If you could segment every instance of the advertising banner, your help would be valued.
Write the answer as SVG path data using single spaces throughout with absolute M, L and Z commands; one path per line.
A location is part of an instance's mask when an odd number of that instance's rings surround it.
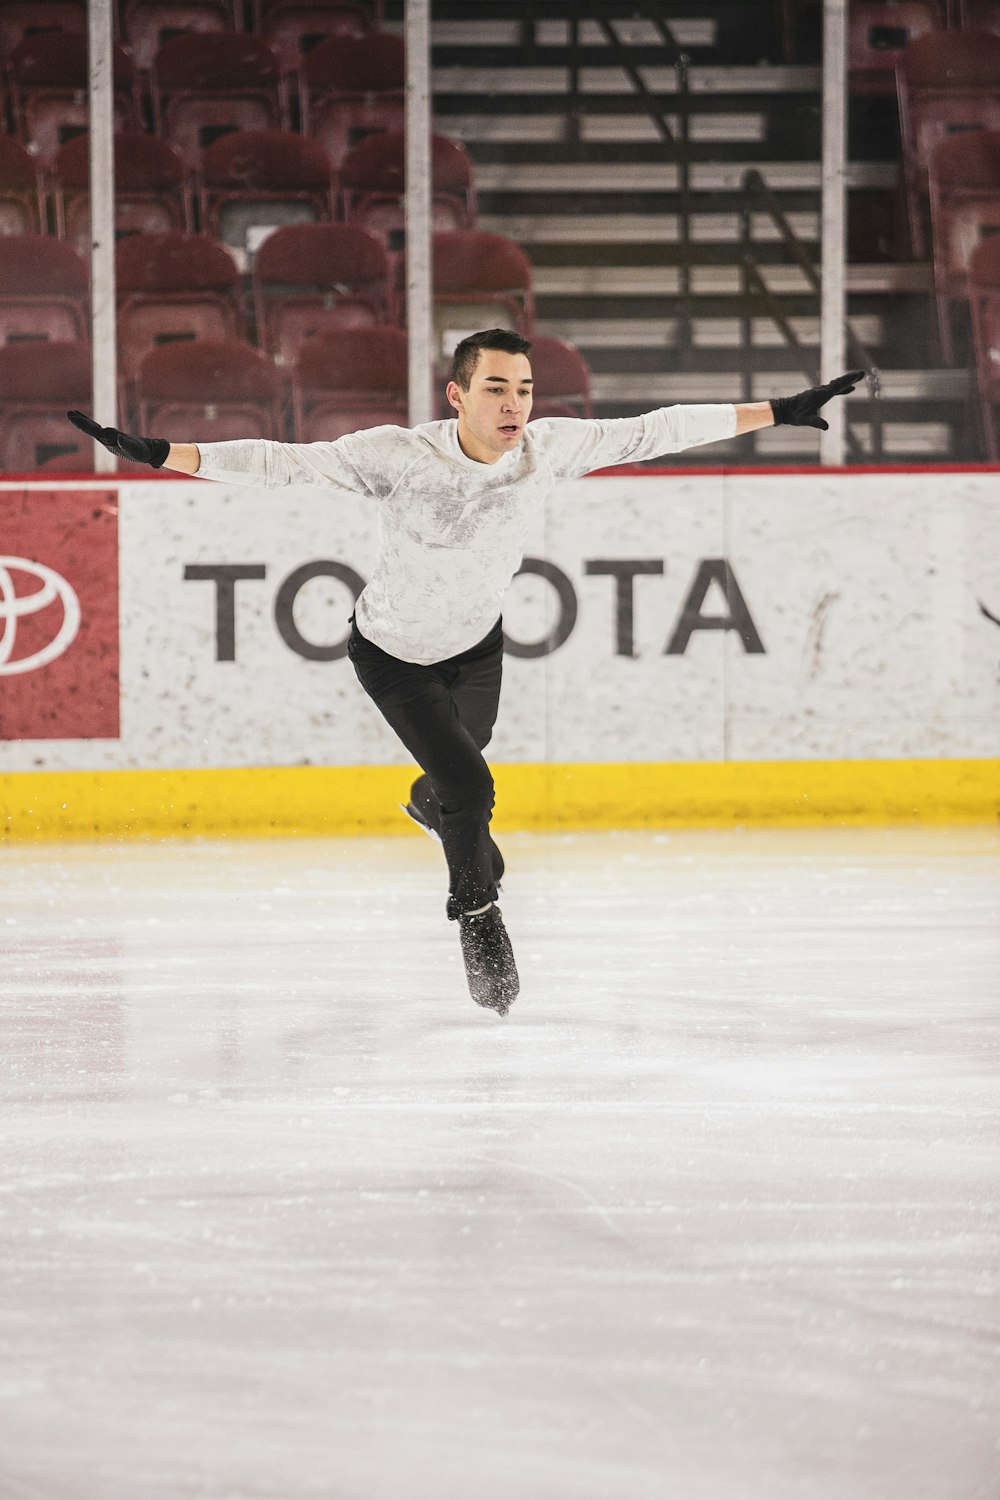
M 505 688 L 490 758 L 498 763 L 710 762 L 996 756 L 1000 741 L 1000 476 L 985 472 L 923 474 L 650 474 L 597 477 L 563 485 L 540 513 L 504 605 Z M 357 684 L 346 654 L 349 616 L 375 560 L 376 506 L 298 487 L 267 491 L 206 483 L 139 479 L 93 488 L 21 485 L 0 490 L 0 629 L 0 771 L 396 765 L 408 759 Z
M 0 739 L 6 742 L 117 740 L 120 731 L 117 495 L 113 490 L 0 489 Z

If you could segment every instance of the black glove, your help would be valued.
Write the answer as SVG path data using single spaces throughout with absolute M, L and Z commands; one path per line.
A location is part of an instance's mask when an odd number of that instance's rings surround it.
M 70 410 L 67 414 L 69 420 L 76 428 L 102 445 L 117 456 L 136 463 L 144 463 L 156 468 L 162 467 L 169 453 L 170 443 L 165 440 L 132 436 L 112 427 L 102 427 L 82 412 Z
M 844 375 L 824 385 L 787 398 L 772 398 L 770 402 L 774 419 L 774 425 L 786 425 L 807 426 L 828 431 L 829 423 L 817 415 L 820 408 L 833 397 L 849 393 L 865 376 L 865 370 L 857 370 Z

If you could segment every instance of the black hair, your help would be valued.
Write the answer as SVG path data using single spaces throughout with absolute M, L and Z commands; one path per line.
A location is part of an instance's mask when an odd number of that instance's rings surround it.
M 469 390 L 472 376 L 478 362 L 480 351 L 484 349 L 498 350 L 511 354 L 530 355 L 531 342 L 517 332 L 500 327 L 477 332 L 460 341 L 455 349 L 449 378 L 465 391 Z

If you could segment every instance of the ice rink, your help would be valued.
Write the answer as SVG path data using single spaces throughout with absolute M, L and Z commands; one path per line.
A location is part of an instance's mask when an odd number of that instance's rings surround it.
M 523 992 L 506 1021 L 473 1007 L 465 990 L 455 927 L 445 922 L 441 852 L 423 838 L 9 847 L 0 854 L 3 880 L 0 1477 L 1 1500 L 915 1500 L 997 1500 L 1000 1495 L 1000 832 L 973 827 L 502 836 L 508 871 L 502 905 L 520 964 Z

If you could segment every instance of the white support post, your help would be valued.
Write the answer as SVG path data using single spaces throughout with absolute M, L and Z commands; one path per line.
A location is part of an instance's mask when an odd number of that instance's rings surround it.
M 92 348 L 93 416 L 103 426 L 118 426 L 115 253 L 115 205 L 112 16 L 111 0 L 89 0 L 89 107 Z M 112 473 L 117 465 L 114 456 L 101 445 L 95 444 L 95 471 Z
M 846 263 L 847 47 L 847 0 L 823 0 L 823 114 L 821 238 L 821 379 L 825 382 L 845 372 Z M 837 399 L 824 406 L 823 415 L 830 425 L 820 438 L 820 460 L 823 465 L 838 466 L 845 462 L 846 412 L 844 399 Z
M 409 394 L 408 403 L 411 426 L 433 419 L 432 366 L 435 352 L 432 343 L 431 214 L 431 173 L 430 0 L 405 0 L 406 79 L 406 278 Z

